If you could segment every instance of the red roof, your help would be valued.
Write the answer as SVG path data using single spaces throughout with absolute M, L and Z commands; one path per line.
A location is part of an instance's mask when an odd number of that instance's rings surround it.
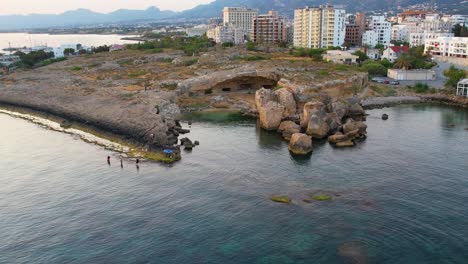
M 409 50 L 409 46 L 391 46 L 390 48 L 396 53 L 407 53 Z

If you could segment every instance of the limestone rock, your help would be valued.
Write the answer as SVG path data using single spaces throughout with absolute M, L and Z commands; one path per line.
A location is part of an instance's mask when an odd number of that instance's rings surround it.
M 333 135 L 328 137 L 328 141 L 335 144 L 341 142 L 350 140 L 348 139 L 350 138 L 346 135 L 341 134 L 343 133 L 337 133 Z
M 325 137 L 329 134 L 330 128 L 328 124 L 323 119 L 318 116 L 314 114 L 310 118 L 307 127 L 306 134 L 312 136 L 312 137 L 321 139 Z
M 282 121 L 280 125 L 277 132 L 282 133 L 283 138 L 287 139 L 285 140 L 290 140 L 292 135 L 296 133 L 300 133 L 300 126 L 294 122 L 292 121 Z
M 259 113 L 259 116 L 261 127 L 267 130 L 277 130 L 279 127 L 282 120 L 284 109 L 284 107 L 277 103 L 272 101 L 269 101 L 265 106 L 261 107 L 258 109 Z
M 356 144 L 352 141 L 350 140 L 346 140 L 348 141 L 337 142 L 335 146 L 338 147 L 352 147 Z
M 303 115 L 301 121 L 301 127 L 306 129 L 308 125 L 311 117 L 314 115 L 318 116 L 318 117 L 322 118 L 326 116 L 326 111 L 325 106 L 322 102 L 316 101 L 312 102 L 309 102 L 304 105 Z
M 269 102 L 274 100 L 272 91 L 268 89 L 262 88 L 256 91 L 255 99 L 255 103 L 258 110 L 259 109 L 263 107 Z
M 336 113 L 338 119 L 341 120 L 344 118 L 348 111 L 348 107 L 347 106 L 344 102 L 341 101 L 331 102 L 332 110 L 332 111 Z
M 312 142 L 312 138 L 309 136 L 305 134 L 300 133 L 296 133 L 292 135 L 291 140 L 288 147 L 290 151 L 294 154 L 299 155 L 306 155 L 312 152 L 313 151 Z
M 358 130 L 360 134 L 365 134 L 366 132 L 367 126 L 364 122 L 360 121 L 355 121 L 351 118 L 349 118 L 343 126 L 343 133 L 346 134 L 353 131 Z
M 296 114 L 296 102 L 294 98 L 294 95 L 288 90 L 284 88 L 283 88 L 274 92 L 274 93 L 280 105 L 284 106 L 284 111 L 283 116 L 284 118 L 289 117 L 295 116 Z

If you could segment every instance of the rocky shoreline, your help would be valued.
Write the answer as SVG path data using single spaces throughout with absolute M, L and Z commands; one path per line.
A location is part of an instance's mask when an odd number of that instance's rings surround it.
M 361 103 L 364 109 L 368 110 L 373 109 L 377 109 L 381 108 L 390 107 L 402 104 L 428 103 L 435 104 L 439 104 L 464 108 L 468 108 L 468 98 L 458 97 L 459 96 L 436 95 L 423 95 L 419 96 L 404 96 L 382 97 L 371 97 L 364 99 Z

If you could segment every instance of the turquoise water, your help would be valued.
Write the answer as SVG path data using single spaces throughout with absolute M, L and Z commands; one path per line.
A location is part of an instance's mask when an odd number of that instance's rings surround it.
M 190 138 L 202 142 L 193 152 L 184 154 L 184 160 L 172 167 L 144 162 L 138 172 L 132 161 L 126 161 L 122 170 L 115 154 L 100 147 L 85 143 L 73 136 L 43 129 L 34 124 L 0 114 L 0 263 L 349 263 L 465 263 L 468 259 L 468 130 L 468 111 L 451 108 L 419 105 L 368 111 L 369 138 L 353 149 L 335 149 L 324 142 L 315 142 L 315 151 L 309 159 L 295 159 L 288 153 L 286 144 L 276 134 L 260 131 L 252 121 L 212 122 L 194 122 Z M 325 192 L 333 196 L 332 201 L 305 203 L 308 193 Z M 290 195 L 294 200 L 292 205 L 276 204 L 268 199 L 273 194 Z M 384 111 L 391 116 L 387 122 L 379 118 Z M 113 156 L 110 168 L 106 162 L 107 154 Z

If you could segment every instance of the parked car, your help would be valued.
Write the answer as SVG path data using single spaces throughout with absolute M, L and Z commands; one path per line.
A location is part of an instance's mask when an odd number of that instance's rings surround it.
M 384 80 L 384 84 L 390 84 L 390 81 L 388 80 Z
M 371 79 L 373 83 L 374 82 L 383 82 L 383 79 L 380 77 L 375 77 Z
M 393 81 L 391 81 L 390 84 L 393 85 L 398 85 L 401 83 L 399 81 L 395 80 Z

